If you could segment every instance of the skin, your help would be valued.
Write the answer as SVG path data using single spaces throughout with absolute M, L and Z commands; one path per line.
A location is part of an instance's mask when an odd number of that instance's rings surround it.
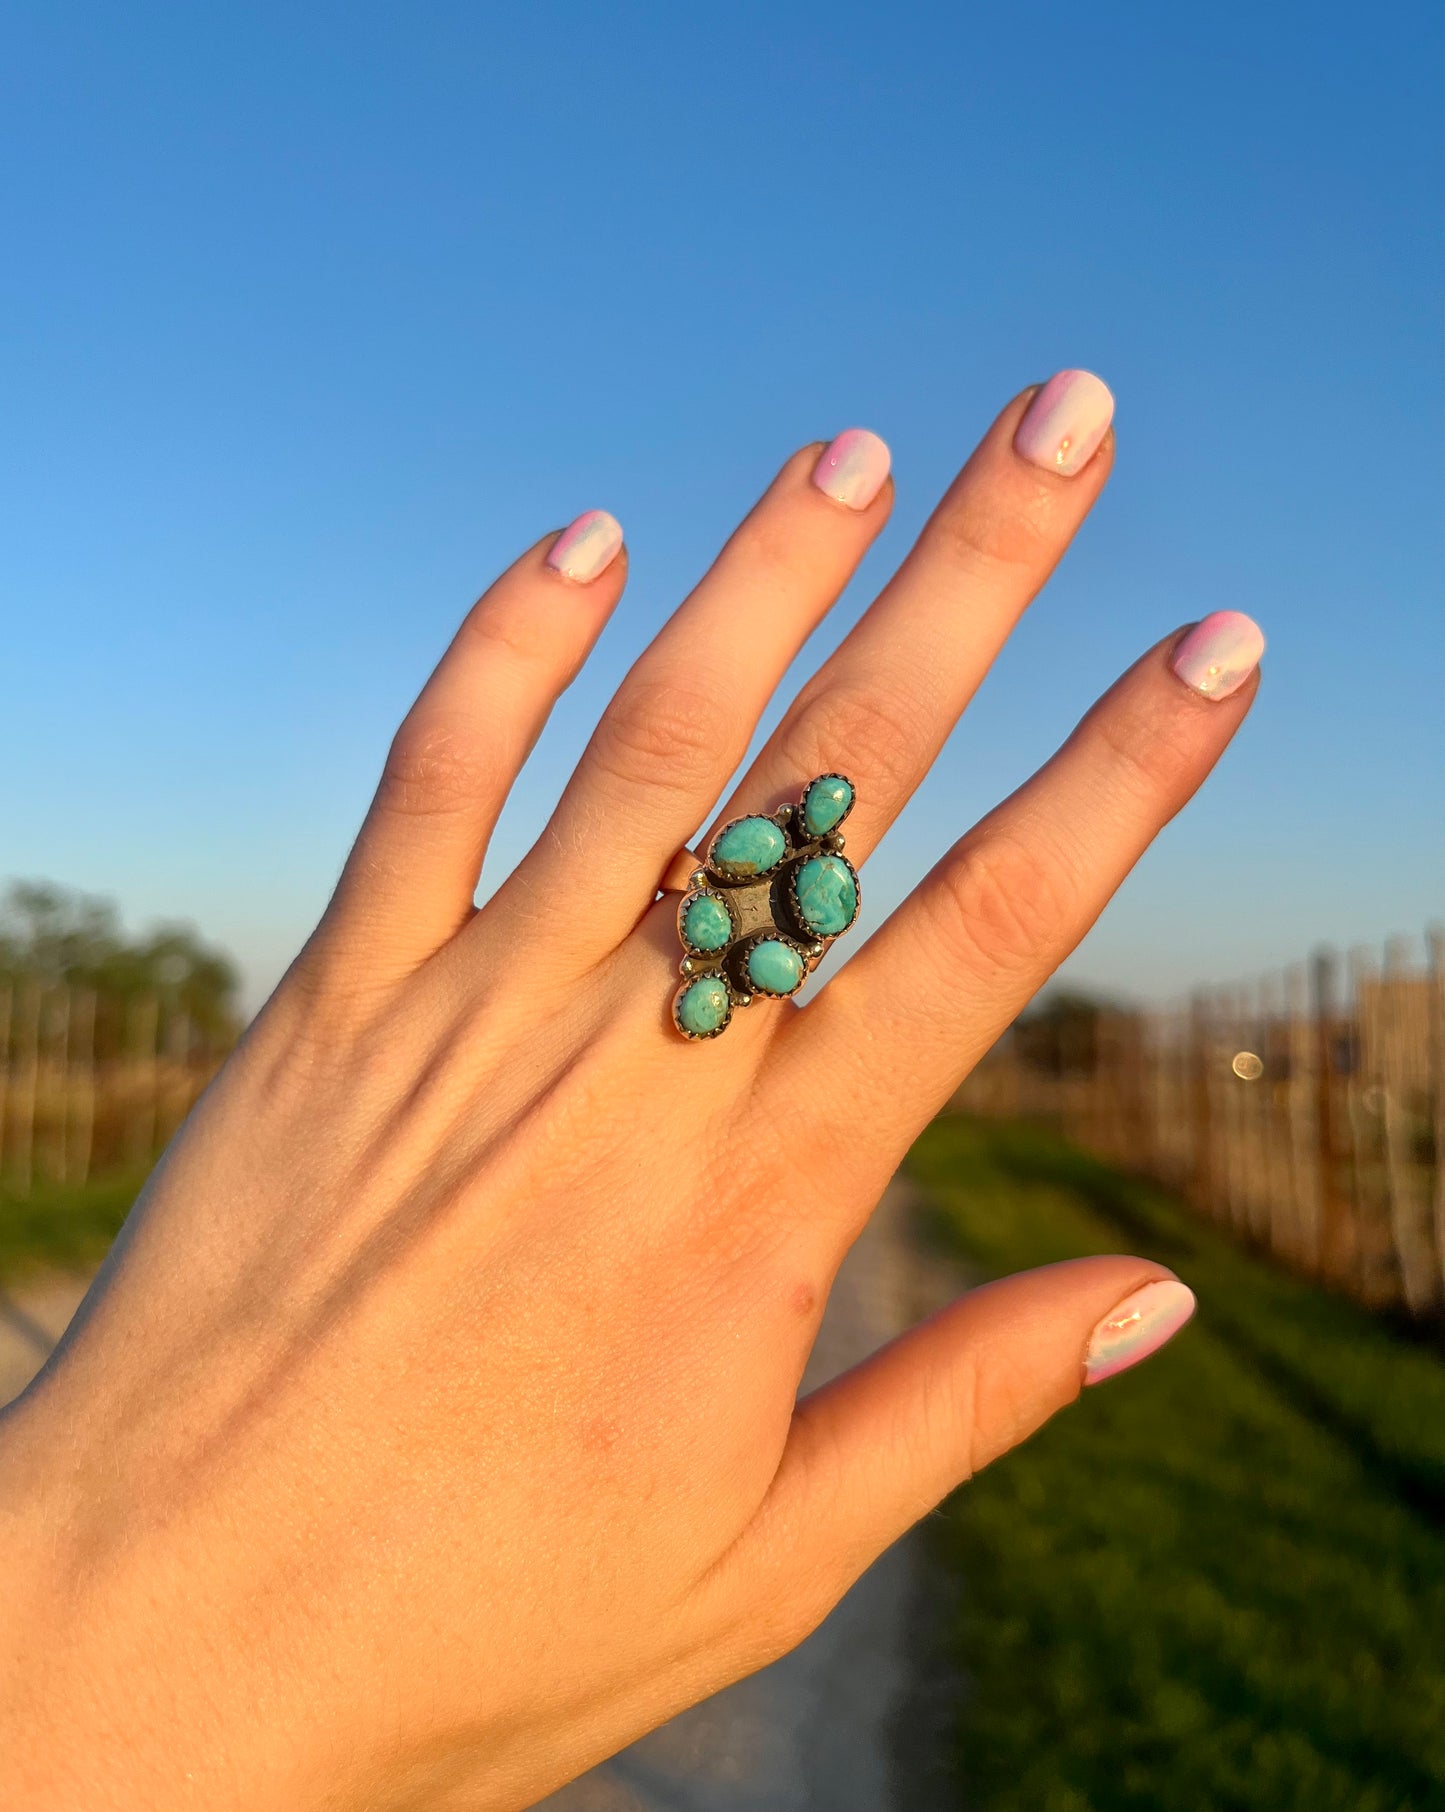
M 742 759 L 768 695 L 886 520 L 893 489 L 854 512 L 813 487 L 814 446 L 795 455 L 622 684 L 539 842 L 480 912 L 472 903 L 489 834 L 527 750 L 620 596 L 626 556 L 582 586 L 544 565 L 551 537 L 524 555 L 478 602 L 398 733 L 378 792 L 324 920 L 158 1168 L 60 1352 L 0 1424 L 0 1553 L 9 1605 L 0 1645 L 0 1802 L 10 1809 L 521 1808 L 662 1720 L 796 1645 L 876 1555 L 955 1486 L 1074 1399 L 1094 1324 L 1163 1268 L 1130 1256 L 1079 1260 L 982 1287 L 800 1405 L 795 1391 L 836 1270 L 909 1143 L 1087 929 L 1151 839 L 1201 783 L 1249 708 L 1258 679 L 1222 703 L 1199 698 L 1169 672 L 1170 637 L 1123 676 L 1043 769 L 952 848 L 888 922 L 806 1001 L 740 1012 L 723 1038 L 687 1045 L 668 1021 L 676 971 L 675 896 L 645 904 Z M 1011 446 L 1030 391 L 1004 410 L 873 607 L 808 683 L 714 820 L 780 804 L 810 775 L 840 767 L 859 785 L 847 853 L 861 863 L 890 825 L 1108 479 L 1113 435 L 1074 478 L 1030 466 Z M 580 923 L 563 889 L 585 872 L 593 904 Z

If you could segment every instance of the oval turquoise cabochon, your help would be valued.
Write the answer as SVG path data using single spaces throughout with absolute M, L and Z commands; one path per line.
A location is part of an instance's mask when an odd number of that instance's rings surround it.
M 726 1024 L 731 1012 L 731 1002 L 726 984 L 716 975 L 708 975 L 696 979 L 680 990 L 675 1000 L 675 1012 L 678 1023 L 683 1030 L 696 1036 L 706 1036 L 717 1031 Z
M 703 894 L 689 901 L 683 911 L 682 926 L 685 938 L 692 947 L 700 952 L 711 953 L 721 949 L 731 940 L 733 927 L 731 915 L 725 903 L 714 895 Z
M 858 912 L 858 888 L 856 878 L 850 866 L 842 857 L 832 854 L 811 856 L 799 866 L 793 884 L 799 915 L 806 927 L 818 937 L 833 937 L 847 929 Z
M 760 992 L 776 996 L 791 994 L 801 983 L 804 972 L 804 962 L 800 952 L 778 939 L 765 939 L 754 946 L 747 955 L 747 972 L 749 983 Z
M 709 852 L 709 864 L 720 873 L 739 878 L 765 875 L 777 866 L 787 851 L 787 840 L 781 828 L 773 819 L 762 816 L 750 816 L 735 821 L 723 827 L 714 840 Z

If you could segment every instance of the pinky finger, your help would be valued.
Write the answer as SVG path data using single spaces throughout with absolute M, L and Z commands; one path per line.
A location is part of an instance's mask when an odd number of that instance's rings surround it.
M 311 949 L 325 973 L 342 964 L 369 982 L 386 984 L 420 966 L 468 922 L 487 845 L 513 783 L 560 694 L 574 678 L 620 596 L 627 575 L 621 528 L 609 514 L 593 510 L 523 555 L 473 607 L 395 736 L 381 781 Z
M 1194 1309 L 1193 1293 L 1168 1271 L 1145 1260 L 1113 1255 L 1073 1260 L 985 1284 L 800 1402 L 777 1474 L 754 1523 L 731 1554 L 725 1584 L 770 1607 L 775 1653 L 807 1635 L 876 1556 L 959 1484 L 1027 1437 L 1081 1392 L 1154 1353 L 1185 1324 Z

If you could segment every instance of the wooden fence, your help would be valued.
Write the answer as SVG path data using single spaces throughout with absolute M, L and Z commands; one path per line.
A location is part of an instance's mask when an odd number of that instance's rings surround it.
M 225 1052 L 197 1030 L 184 1008 L 155 991 L 108 997 L 88 988 L 23 978 L 0 982 L 0 1193 L 27 1198 L 40 1186 L 83 1184 L 92 1174 L 145 1169 L 168 1140 L 219 1065 Z
M 1442 933 L 1429 932 L 1423 964 L 1409 940 L 1392 940 L 1381 961 L 1360 950 L 1342 962 L 1327 951 L 1289 972 L 1249 986 L 1210 990 L 1172 1008 L 1133 1012 L 1097 1010 L 1073 1025 L 1071 1038 L 1041 1044 L 1025 1024 L 1015 1029 L 964 1085 L 954 1105 L 971 1112 L 1047 1117 L 1088 1150 L 1167 1184 L 1236 1236 L 1376 1308 L 1398 1308 L 1417 1318 L 1437 1316 L 1445 1306 L 1445 1199 L 1442 1195 L 1445 1083 Z

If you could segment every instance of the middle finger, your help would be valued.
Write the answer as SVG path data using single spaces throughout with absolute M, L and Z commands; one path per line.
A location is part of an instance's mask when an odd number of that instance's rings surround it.
M 1102 381 L 1088 372 L 1066 371 L 1008 404 L 957 478 L 892 581 L 802 691 L 727 802 L 718 824 L 743 813 L 769 811 L 819 773 L 840 772 L 856 783 L 858 802 L 848 821 L 847 850 L 855 861 L 873 848 L 921 781 L 1021 615 L 1051 573 L 1102 489 L 1113 461 L 1112 396 Z

